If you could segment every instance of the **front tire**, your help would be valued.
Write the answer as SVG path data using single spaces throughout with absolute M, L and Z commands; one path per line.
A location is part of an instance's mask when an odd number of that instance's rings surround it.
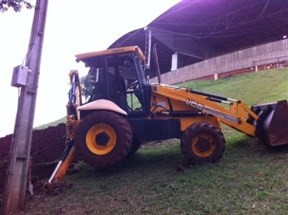
M 182 137 L 181 144 L 181 149 L 184 155 L 192 164 L 206 162 L 217 162 L 222 156 L 224 152 L 225 148 L 225 140 L 223 135 L 220 129 L 211 124 L 201 122 L 203 123 L 196 123 L 186 129 L 186 130 Z
M 94 167 L 99 168 L 104 168 L 113 166 L 119 163 L 126 158 L 128 154 L 131 149 L 133 136 L 132 134 L 132 130 L 128 121 L 118 114 L 113 112 L 105 111 L 96 111 L 90 114 L 89 114 L 82 119 L 79 124 L 75 132 L 75 138 L 76 146 L 81 156 L 85 162 Z
M 135 133 L 133 135 L 133 139 L 131 149 L 128 155 L 129 158 L 134 156 L 138 150 L 141 146 L 142 145 L 142 141 L 137 137 Z

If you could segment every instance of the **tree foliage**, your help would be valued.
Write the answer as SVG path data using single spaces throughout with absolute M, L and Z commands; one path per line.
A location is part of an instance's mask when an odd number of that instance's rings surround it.
M 15 12 L 19 12 L 24 7 L 28 9 L 31 9 L 32 7 L 32 3 L 31 5 L 30 1 L 22 0 L 0 0 L 0 12 L 4 12 L 8 10 L 10 8 L 12 8 Z
M 80 78 L 81 92 L 83 97 L 84 95 L 85 99 L 88 99 L 93 93 L 95 85 L 95 82 L 91 81 L 93 80 L 93 76 L 92 78 L 91 75 L 87 75 Z M 95 78 L 94 79 L 95 81 Z

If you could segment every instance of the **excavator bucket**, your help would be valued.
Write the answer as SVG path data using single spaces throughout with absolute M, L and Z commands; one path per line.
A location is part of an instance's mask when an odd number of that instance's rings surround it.
M 258 105 L 252 106 L 252 110 L 259 116 L 256 127 L 256 135 L 262 142 L 271 146 L 276 146 L 288 144 L 288 105 L 287 100 L 283 100 L 273 103 Z

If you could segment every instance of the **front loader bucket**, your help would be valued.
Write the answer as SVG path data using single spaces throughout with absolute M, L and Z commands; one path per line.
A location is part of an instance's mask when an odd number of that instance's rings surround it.
M 286 100 L 282 100 L 277 102 L 268 104 L 258 105 L 252 106 L 253 111 L 258 114 L 259 118 L 257 122 L 256 129 L 256 135 L 262 142 L 271 146 L 276 146 L 288 144 L 288 104 Z

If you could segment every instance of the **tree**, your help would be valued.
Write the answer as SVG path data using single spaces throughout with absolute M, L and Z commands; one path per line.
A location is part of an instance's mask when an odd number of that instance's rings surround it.
M 91 75 L 86 75 L 88 76 L 84 76 L 80 78 L 81 92 L 83 96 L 84 96 L 86 100 L 90 98 L 88 97 L 91 97 L 95 88 L 95 77 L 94 77 Z M 94 78 L 94 82 L 93 80 Z
M 26 7 L 27 9 L 31 9 L 32 7 L 32 3 L 31 5 L 30 1 L 22 0 L 0 0 L 0 12 L 4 12 L 8 10 L 10 8 L 11 8 L 16 12 L 22 11 L 20 10 L 24 7 Z

